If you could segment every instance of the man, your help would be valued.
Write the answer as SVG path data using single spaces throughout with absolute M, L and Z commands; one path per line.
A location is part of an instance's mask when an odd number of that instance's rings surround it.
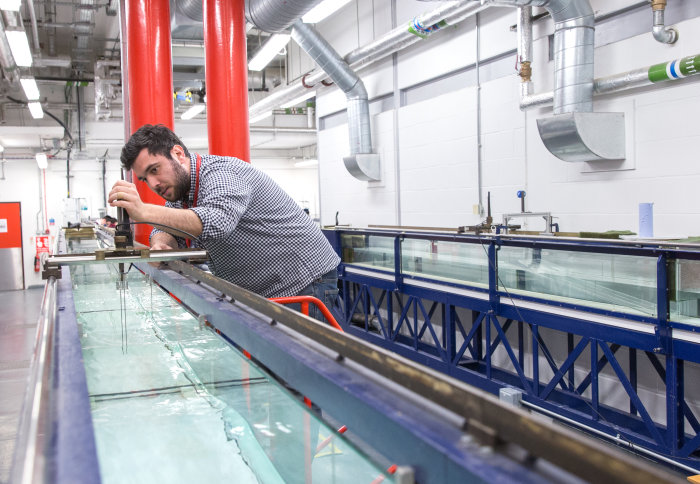
M 270 178 L 244 161 L 231 157 L 191 154 L 173 131 L 162 125 L 145 125 L 133 134 L 122 150 L 121 161 L 125 170 L 133 170 L 134 177 L 148 184 L 149 188 L 167 200 L 165 206 L 143 203 L 134 184 L 121 180 L 115 183 L 109 195 L 109 205 L 125 208 L 132 220 L 157 225 L 176 234 L 188 233 L 196 237 L 195 243 L 204 247 L 210 255 L 210 268 L 215 275 L 268 298 L 298 295 L 314 295 L 331 309 L 337 297 L 337 267 L 340 260 L 319 228 L 285 192 Z M 154 228 L 149 241 L 152 249 L 167 249 L 185 246 L 184 239 Z M 310 315 L 322 320 L 322 316 L 313 308 Z

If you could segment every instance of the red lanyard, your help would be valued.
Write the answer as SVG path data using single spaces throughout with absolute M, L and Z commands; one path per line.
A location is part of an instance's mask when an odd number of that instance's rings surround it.
M 193 199 L 193 203 L 192 207 L 196 207 L 197 205 L 199 185 L 199 176 L 201 165 L 201 155 L 197 154 L 196 166 L 195 183 L 195 190 Z M 189 208 L 187 200 L 183 204 L 183 208 Z
M 196 207 L 197 205 L 199 186 L 199 177 L 201 165 L 201 155 L 197 154 L 196 166 L 195 183 L 195 190 L 193 199 L 193 203 L 192 207 Z M 186 244 L 188 248 L 191 247 L 191 240 L 187 239 Z M 189 207 L 186 200 L 183 204 L 183 208 L 188 209 Z

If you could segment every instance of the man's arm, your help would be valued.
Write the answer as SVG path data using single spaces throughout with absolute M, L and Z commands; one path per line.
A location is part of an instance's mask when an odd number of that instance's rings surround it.
M 116 182 L 111 191 L 108 198 L 110 206 L 121 207 L 126 209 L 131 219 L 137 222 L 147 222 L 156 226 L 160 229 L 177 236 L 184 236 L 178 230 L 186 232 L 196 237 L 201 235 L 203 227 L 200 218 L 194 211 L 173 208 L 143 203 L 134 184 L 121 180 Z M 178 243 L 174 243 L 175 248 Z
M 150 243 L 151 249 L 157 250 L 166 249 L 173 249 L 178 247 L 178 243 L 173 236 L 165 232 L 156 232 L 150 239 Z

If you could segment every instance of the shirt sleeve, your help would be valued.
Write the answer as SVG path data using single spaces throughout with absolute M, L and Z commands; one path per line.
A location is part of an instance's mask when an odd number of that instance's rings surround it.
M 202 233 L 199 238 L 203 241 L 214 238 L 223 238 L 232 232 L 247 209 L 251 199 L 251 185 L 237 174 L 235 167 L 221 164 L 200 179 L 199 199 L 197 206 L 191 209 L 198 215 L 202 223 Z

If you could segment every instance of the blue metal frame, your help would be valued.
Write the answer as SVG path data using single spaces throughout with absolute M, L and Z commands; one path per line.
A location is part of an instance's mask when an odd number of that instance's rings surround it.
M 75 309 L 70 271 L 68 267 L 64 267 L 62 277 L 57 283 L 57 313 L 53 347 L 53 381 L 51 405 L 52 425 L 52 436 L 47 445 L 48 481 L 60 484 L 99 484 L 101 479 L 90 406 L 90 402 Z M 65 252 L 64 244 L 61 252 Z
M 341 235 L 394 237 L 394 272 L 375 270 L 362 266 L 362 274 L 352 271 L 353 263 L 341 263 L 339 270 L 344 321 L 339 322 L 347 332 L 493 393 L 504 387 L 522 388 L 524 401 L 577 422 L 584 426 L 625 440 L 690 467 L 700 470 L 700 423 L 684 398 L 684 362 L 700 362 L 700 344 L 674 339 L 673 329 L 700 332 L 699 327 L 669 320 L 668 264 L 676 259 L 700 260 L 700 251 L 641 243 L 634 245 L 596 240 L 569 240 L 498 236 L 450 235 L 439 233 L 349 229 L 324 231 L 342 258 Z M 498 288 L 498 250 L 504 246 L 655 257 L 657 275 L 656 318 L 528 296 L 511 294 Z M 401 269 L 402 241 L 409 239 L 435 240 L 485 245 L 488 253 L 488 289 L 404 274 Z M 653 420 L 638 393 L 638 361 L 648 359 L 666 390 L 666 423 Z M 628 409 L 611 408 L 601 402 L 599 375 L 605 369 L 611 369 L 630 401 Z M 547 328 L 549 336 L 562 334 L 566 342 L 567 356 L 561 365 L 556 362 L 540 328 Z M 590 369 L 582 381 L 574 382 L 574 368 L 586 350 L 590 355 Z M 640 331 L 601 323 L 600 315 L 636 324 Z M 501 347 L 509 359 L 506 364 L 497 365 L 492 358 Z M 543 358 L 555 376 L 545 380 L 539 366 Z M 407 281 L 440 283 L 440 289 L 412 286 Z M 471 321 L 464 321 L 464 310 L 471 310 Z M 364 324 L 359 324 L 357 313 L 364 314 Z

